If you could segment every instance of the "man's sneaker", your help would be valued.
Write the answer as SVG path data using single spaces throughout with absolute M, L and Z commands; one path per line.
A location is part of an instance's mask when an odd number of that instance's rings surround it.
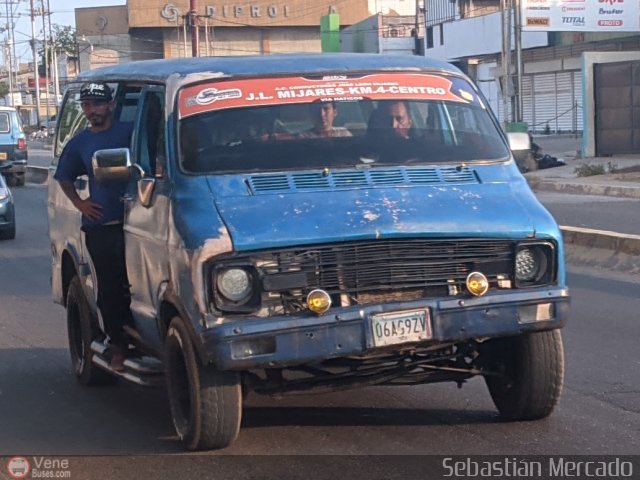
M 117 347 L 112 347 L 113 350 L 111 355 L 110 366 L 114 371 L 119 372 L 124 371 L 124 362 L 126 358 L 125 351 Z

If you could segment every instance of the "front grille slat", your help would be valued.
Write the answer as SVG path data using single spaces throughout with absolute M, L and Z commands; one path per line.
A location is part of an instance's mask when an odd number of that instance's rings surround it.
M 477 269 L 483 271 L 492 283 L 497 281 L 497 275 L 510 275 L 514 261 L 515 242 L 510 240 L 478 239 L 418 239 L 389 239 L 281 249 L 264 252 L 254 252 L 251 256 L 257 260 L 262 275 L 302 272 L 307 276 L 307 288 L 323 288 L 331 294 L 347 295 L 358 300 L 380 298 L 402 298 L 402 291 L 410 298 L 421 291 L 423 296 L 447 294 L 447 288 L 453 284 L 463 286 L 468 274 Z M 303 301 L 304 292 L 287 292 L 288 298 L 297 295 L 297 301 Z

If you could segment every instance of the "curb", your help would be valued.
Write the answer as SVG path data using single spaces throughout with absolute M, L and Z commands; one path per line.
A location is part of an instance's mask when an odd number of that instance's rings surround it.
M 537 178 L 526 178 L 531 189 L 541 191 L 551 191 L 570 194 L 595 195 L 627 198 L 640 199 L 640 187 L 605 185 L 576 183 L 557 181 L 548 181 Z
M 615 232 L 568 226 L 560 226 L 565 244 L 591 248 L 597 248 L 611 251 L 614 253 L 621 253 L 633 256 L 638 256 L 638 263 L 640 263 L 640 235 L 627 234 L 623 234 Z

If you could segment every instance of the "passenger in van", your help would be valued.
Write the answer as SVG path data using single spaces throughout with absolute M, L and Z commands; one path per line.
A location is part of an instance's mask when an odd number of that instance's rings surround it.
M 328 102 L 315 102 L 309 105 L 314 127 L 299 134 L 301 138 L 337 137 L 348 137 L 352 136 L 351 132 L 346 128 L 333 125 L 335 119 L 338 114 L 338 108 L 335 102 L 332 101 Z
M 113 111 L 112 92 L 108 85 L 101 83 L 86 83 L 80 89 L 80 100 L 81 108 L 89 123 L 88 127 L 70 140 L 62 152 L 54 178 L 58 181 L 62 190 L 72 203 L 82 214 L 82 229 L 85 234 L 85 243 L 94 266 L 97 279 L 97 304 L 103 320 L 105 331 L 109 338 L 112 369 L 122 372 L 127 349 L 127 344 L 123 329 L 124 324 L 132 323 L 129 286 L 125 261 L 123 222 L 124 212 L 122 199 L 127 185 L 127 181 L 116 181 L 97 183 L 93 175 L 91 163 L 94 152 L 101 149 L 129 147 L 132 133 L 132 124 L 113 121 Z M 74 186 L 75 179 L 83 175 L 89 176 L 89 198 L 81 199 Z
M 413 137 L 412 121 L 409 107 L 406 101 L 386 101 L 380 103 L 377 109 L 371 115 L 368 126 L 368 134 L 372 135 L 385 137 L 391 136 L 397 138 L 408 139 Z

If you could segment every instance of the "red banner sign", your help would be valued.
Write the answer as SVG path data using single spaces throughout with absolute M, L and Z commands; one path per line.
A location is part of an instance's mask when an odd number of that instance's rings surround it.
M 445 77 L 425 74 L 385 73 L 353 78 L 337 75 L 311 79 L 300 77 L 272 78 L 219 81 L 188 87 L 180 91 L 179 112 L 182 118 L 206 111 L 239 107 L 308 103 L 315 101 L 353 101 L 365 98 L 373 100 L 445 100 L 468 103 L 478 99 L 471 90 L 452 91 L 452 82 Z

